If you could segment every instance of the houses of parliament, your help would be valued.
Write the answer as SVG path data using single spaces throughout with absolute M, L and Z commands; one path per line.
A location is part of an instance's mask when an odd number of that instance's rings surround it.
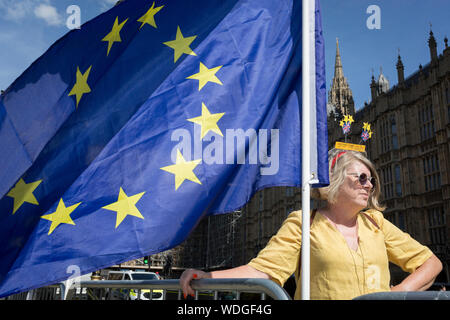
M 368 83 L 372 99 L 356 112 L 350 87 L 345 76 L 337 41 L 336 46 L 335 71 L 328 94 L 328 128 L 329 148 L 333 148 L 336 141 L 345 141 L 339 122 L 343 115 L 352 115 L 355 121 L 349 134 L 345 138 L 347 142 L 359 144 L 363 121 L 371 124 L 374 135 L 365 143 L 368 157 L 373 161 L 380 176 L 382 189 L 382 202 L 387 208 L 383 213 L 385 218 L 433 251 L 443 263 L 444 269 L 435 281 L 440 282 L 450 282 L 450 240 L 448 236 L 450 232 L 450 51 L 447 38 L 443 39 L 445 47 L 442 53 L 437 53 L 437 42 L 431 30 L 428 38 L 423 41 L 429 48 L 429 64 L 419 66 L 417 71 L 406 77 L 401 56 L 396 57 L 397 83 L 392 87 L 381 71 L 377 79 L 374 74 Z M 248 204 L 238 211 L 223 215 L 212 216 L 204 219 L 184 243 L 173 249 L 152 257 L 156 265 L 162 261 L 161 256 L 169 255 L 172 267 L 181 269 L 194 268 L 209 270 L 229 268 L 248 263 L 265 245 L 278 230 L 284 220 L 291 211 L 301 209 L 301 189 L 292 187 L 272 187 L 257 192 Z M 407 275 L 397 266 L 391 265 L 391 284 L 397 284 Z

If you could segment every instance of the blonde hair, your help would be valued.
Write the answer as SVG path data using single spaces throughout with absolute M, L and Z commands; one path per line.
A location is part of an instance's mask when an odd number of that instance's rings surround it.
M 311 194 L 312 197 L 318 199 L 325 200 L 329 203 L 335 203 L 339 189 L 343 183 L 346 175 L 346 170 L 349 164 L 355 161 L 358 161 L 365 165 L 370 171 L 372 177 L 375 177 L 376 181 L 374 189 L 369 195 L 368 204 L 368 208 L 382 211 L 386 208 L 379 203 L 379 199 L 381 192 L 378 173 L 376 171 L 375 167 L 371 161 L 367 158 L 365 153 L 348 150 L 333 149 L 329 151 L 328 156 L 330 179 L 330 183 L 327 187 L 312 189 Z

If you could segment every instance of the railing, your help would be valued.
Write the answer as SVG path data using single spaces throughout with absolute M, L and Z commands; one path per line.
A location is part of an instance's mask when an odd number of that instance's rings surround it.
M 180 288 L 179 280 L 122 280 L 118 281 L 106 280 L 96 280 L 94 281 L 83 281 L 76 283 L 67 289 L 63 283 L 53 285 L 9 296 L 4 299 L 9 300 L 94 300 L 131 299 L 131 292 L 136 300 L 155 300 L 155 292 L 159 295 L 156 299 L 167 300 L 182 300 L 182 292 Z M 195 292 L 194 300 L 219 300 L 223 299 L 242 300 L 266 300 L 267 298 L 277 300 L 291 300 L 289 294 L 282 288 L 269 279 L 208 279 L 192 280 L 191 285 Z M 450 300 L 450 291 L 424 291 L 422 292 L 380 292 L 363 295 L 352 300 Z M 143 298 L 142 292 L 147 292 L 146 298 Z
M 29 291 L 11 295 L 2 300 L 64 300 L 65 286 L 63 282 L 58 284 L 50 285 L 42 288 L 34 289 Z
M 70 289 L 68 294 L 67 299 L 74 299 L 85 298 L 99 300 L 107 300 L 114 297 L 113 291 L 116 298 L 125 297 L 131 289 L 136 292 L 136 299 L 140 299 L 142 290 L 151 290 L 147 300 L 153 300 L 154 292 L 162 290 L 162 300 L 167 300 L 170 293 L 172 299 L 182 300 L 182 292 L 180 288 L 179 280 L 122 280 L 118 281 L 105 280 L 95 281 L 82 281 Z M 259 300 L 265 300 L 267 296 L 276 300 L 292 300 L 285 290 L 270 280 L 264 279 L 201 279 L 191 281 L 191 286 L 195 292 L 194 300 L 216 300 L 225 298 L 239 300 L 242 298 L 243 293 L 253 294 L 254 299 L 257 295 Z M 228 297 L 224 297 L 223 292 L 228 293 Z
M 182 300 L 182 295 L 179 280 L 120 280 L 116 281 L 110 280 L 95 280 L 93 281 L 87 281 L 75 282 L 70 288 L 66 288 L 64 283 L 57 284 L 9 296 L 4 299 L 9 300 L 109 300 L 124 299 L 128 300 L 132 297 L 137 300 Z M 285 290 L 270 280 L 264 279 L 201 279 L 191 281 L 191 286 L 195 292 L 194 300 L 220 300 L 224 299 L 241 300 L 251 299 L 264 300 L 268 297 L 277 300 L 292 300 Z M 142 294 L 145 291 L 146 295 Z

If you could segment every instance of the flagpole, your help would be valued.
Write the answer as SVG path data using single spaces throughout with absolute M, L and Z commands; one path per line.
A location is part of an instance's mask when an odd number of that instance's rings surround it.
M 310 12 L 311 0 L 303 0 L 302 3 L 302 89 L 302 225 L 301 262 L 301 292 L 302 300 L 310 300 L 310 180 L 311 176 L 310 169 L 310 109 L 311 105 L 310 92 L 310 39 L 311 35 L 310 30 Z

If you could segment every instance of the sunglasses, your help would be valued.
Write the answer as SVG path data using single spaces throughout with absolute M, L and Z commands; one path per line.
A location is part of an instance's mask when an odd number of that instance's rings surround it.
M 375 177 L 368 177 L 367 174 L 363 173 L 359 174 L 360 173 L 350 173 L 347 175 L 355 176 L 353 177 L 358 177 L 358 180 L 361 185 L 364 186 L 367 182 L 368 181 L 370 182 L 372 186 L 371 189 L 374 189 L 376 185 L 376 181 Z

